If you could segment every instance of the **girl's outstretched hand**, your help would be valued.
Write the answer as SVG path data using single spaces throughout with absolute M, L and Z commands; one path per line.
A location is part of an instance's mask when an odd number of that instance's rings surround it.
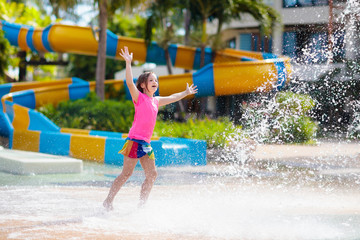
M 199 91 L 198 90 L 196 85 L 195 87 L 193 83 L 190 87 L 188 83 L 187 82 L 187 86 L 186 91 L 187 95 L 195 94 Z
M 128 48 L 129 47 L 124 46 L 124 49 L 121 49 L 121 53 L 119 53 L 121 57 L 125 58 L 124 59 L 127 63 L 131 63 L 133 58 L 133 53 L 129 53 Z

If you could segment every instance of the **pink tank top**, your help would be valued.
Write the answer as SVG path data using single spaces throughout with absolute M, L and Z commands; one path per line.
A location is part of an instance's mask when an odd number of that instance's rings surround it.
M 137 103 L 133 102 L 135 107 L 135 111 L 134 120 L 131 128 L 127 137 L 139 140 L 143 140 L 149 143 L 152 136 L 156 121 L 158 110 L 158 100 L 154 97 L 152 98 L 143 93 L 139 92 L 139 95 Z

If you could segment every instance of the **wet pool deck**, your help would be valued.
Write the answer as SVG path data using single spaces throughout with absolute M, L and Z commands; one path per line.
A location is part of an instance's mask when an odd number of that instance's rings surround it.
M 282 164 L 303 167 L 316 170 L 323 174 L 331 174 L 360 173 L 360 142 L 323 142 L 316 145 L 304 146 L 306 145 L 258 145 L 253 155 L 256 161 L 264 161 L 281 163 Z
M 258 145 L 253 155 L 253 159 L 244 165 L 210 162 L 207 166 L 191 167 L 168 167 L 158 168 L 159 176 L 155 185 L 147 206 L 140 210 L 136 208 L 141 183 L 144 177 L 141 169 L 137 169 L 114 201 L 115 209 L 112 213 L 105 212 L 101 205 L 111 183 L 121 170 L 117 167 L 85 162 L 83 172 L 78 174 L 15 175 L 0 171 L 0 239 L 198 239 L 359 239 L 360 232 L 360 142 L 326 142 L 313 146 L 291 145 Z

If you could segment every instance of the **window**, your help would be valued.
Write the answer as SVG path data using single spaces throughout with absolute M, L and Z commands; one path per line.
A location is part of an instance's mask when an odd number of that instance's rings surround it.
M 295 61 L 299 63 L 310 64 L 317 64 L 326 62 L 329 56 L 328 51 L 328 32 L 316 32 L 308 31 L 308 29 L 302 29 L 298 31 L 289 31 L 283 33 L 283 54 L 290 57 Z M 332 52 L 334 62 L 340 62 L 344 59 L 345 55 L 344 37 L 344 33 L 341 29 L 334 32 L 334 40 Z
M 272 41 L 271 37 L 262 36 L 258 33 L 243 33 L 245 34 L 240 34 L 240 49 L 242 50 L 253 51 L 266 52 L 271 53 L 272 51 Z
M 301 7 L 321 6 L 329 5 L 328 4 L 328 0 L 283 0 L 283 6 L 284 8 Z
M 290 32 L 284 32 L 283 35 L 283 54 L 289 57 L 294 58 L 296 57 L 297 46 L 296 41 L 297 37 L 296 36 L 296 32 L 292 32 L 294 31 Z
M 314 33 L 310 35 L 309 36 L 307 43 L 302 50 L 302 60 L 306 63 L 321 63 L 325 62 L 328 58 L 328 34 L 325 32 L 320 32 L 318 33 Z
M 233 38 L 227 41 L 227 46 L 228 48 L 232 48 L 235 49 L 236 47 L 236 38 Z
M 308 6 L 312 6 L 313 5 L 313 1 L 311 0 L 298 0 L 298 4 L 301 6 L 305 7 Z
M 252 49 L 252 40 L 251 33 L 248 33 L 244 34 L 240 34 L 240 49 L 242 50 L 251 51 Z
M 340 30 L 336 30 L 333 34 L 334 39 L 333 44 L 333 50 L 332 48 L 333 54 L 333 61 L 336 62 L 342 62 L 343 59 L 344 61 L 345 55 L 345 44 L 344 40 L 345 32 L 343 29 L 338 29 Z

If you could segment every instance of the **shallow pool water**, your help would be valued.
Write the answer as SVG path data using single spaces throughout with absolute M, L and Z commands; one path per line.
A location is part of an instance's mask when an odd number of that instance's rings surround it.
M 107 166 L 85 162 L 83 174 L 75 174 L 23 176 L 0 173 L 1 190 L 0 195 L 0 238 L 17 239 L 232 239 L 358 239 L 360 235 L 360 189 L 354 182 L 344 178 L 327 178 L 303 169 L 270 166 L 211 164 L 201 167 L 170 167 L 158 169 L 159 176 L 146 207 L 137 208 L 141 183 L 144 177 L 141 169 L 136 169 L 134 174 L 115 199 L 113 212 L 104 211 L 102 204 L 112 180 L 120 173 L 119 167 Z

